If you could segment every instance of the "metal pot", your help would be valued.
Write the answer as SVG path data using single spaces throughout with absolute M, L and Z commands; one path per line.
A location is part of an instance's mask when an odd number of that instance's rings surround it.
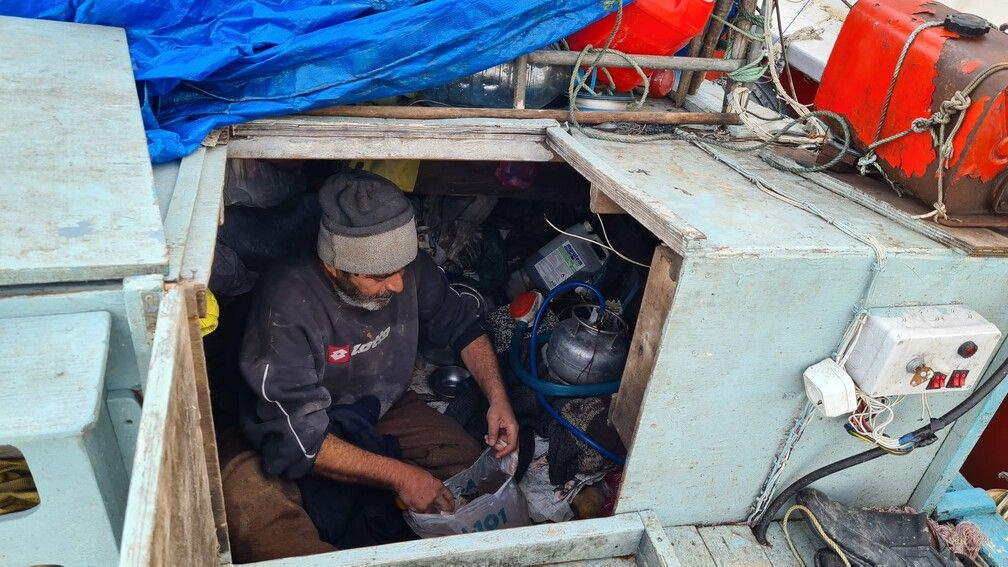
M 599 307 L 595 305 L 578 305 L 573 310 L 573 316 L 563 321 L 553 330 L 546 349 L 545 360 L 551 377 L 568 384 L 591 384 L 620 380 L 628 353 L 629 343 L 626 324 L 620 317 L 609 311 L 599 315 Z
M 468 382 L 472 379 L 471 374 L 466 368 L 458 366 L 443 366 L 434 370 L 428 378 L 428 383 L 431 389 L 439 399 L 446 401 L 454 399 L 463 390 L 469 386 Z

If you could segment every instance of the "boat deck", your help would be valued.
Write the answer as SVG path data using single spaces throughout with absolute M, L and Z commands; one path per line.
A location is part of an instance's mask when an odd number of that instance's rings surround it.
M 800 563 L 795 559 L 788 546 L 779 523 L 774 523 L 768 534 L 771 546 L 762 546 L 756 541 L 747 525 L 732 525 L 701 527 L 690 526 L 664 527 L 668 536 L 681 567 L 800 567 Z M 825 545 L 816 540 L 799 516 L 789 524 L 792 540 L 805 561 L 811 566 L 816 550 Z M 640 564 L 635 556 L 626 556 L 592 560 L 557 563 L 552 565 L 567 567 L 635 567 Z
M 665 528 L 681 565 L 685 567 L 705 567 L 709 566 L 726 567 L 797 567 L 801 564 L 795 559 L 788 546 L 779 523 L 774 523 L 768 534 L 771 546 L 762 546 L 757 542 L 747 525 L 729 525 L 704 527 L 682 526 Z M 811 564 L 815 550 L 824 545 L 816 542 L 802 520 L 794 520 L 788 524 L 792 540 L 806 562 Z

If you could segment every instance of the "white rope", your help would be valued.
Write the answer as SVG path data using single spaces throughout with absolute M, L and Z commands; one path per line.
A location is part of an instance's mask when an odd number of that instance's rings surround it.
M 1008 68 L 1008 63 L 1002 63 L 992 66 L 976 77 L 963 89 L 955 92 L 949 99 L 941 102 L 937 111 L 927 116 L 914 119 L 908 129 L 880 139 L 895 88 L 910 48 L 917 37 L 927 29 L 943 26 L 943 22 L 935 21 L 926 21 L 918 26 L 907 38 L 895 65 L 872 143 L 867 146 L 867 150 L 857 163 L 860 173 L 865 176 L 869 167 L 876 169 L 894 189 L 898 189 L 879 164 L 876 148 L 914 133 L 930 132 L 937 159 L 937 196 L 931 212 L 915 217 L 922 219 L 947 219 L 948 215 L 945 203 L 945 174 L 954 151 L 954 140 L 963 124 L 967 110 L 972 104 L 970 96 L 981 83 L 994 73 Z M 957 120 L 951 129 L 947 129 L 953 114 L 958 114 Z
M 792 553 L 802 567 L 806 567 L 806 564 L 798 552 L 791 539 L 788 527 L 791 515 L 798 510 L 803 513 L 808 521 L 826 544 L 836 553 L 846 567 L 852 567 L 846 555 L 836 542 L 826 534 L 825 530 L 812 512 L 807 507 L 797 504 L 790 507 L 785 514 L 781 524 L 785 539 Z

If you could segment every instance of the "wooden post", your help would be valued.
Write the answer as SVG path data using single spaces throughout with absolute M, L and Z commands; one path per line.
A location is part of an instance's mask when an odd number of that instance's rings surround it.
M 551 119 L 564 122 L 570 118 L 567 110 L 537 109 L 459 108 L 404 106 L 362 106 L 333 107 L 313 110 L 305 113 L 314 116 L 326 116 L 401 119 L 425 119 L 489 118 L 512 119 Z M 740 121 L 737 115 L 721 113 L 622 111 L 615 112 L 602 111 L 581 111 L 574 113 L 579 123 L 588 125 L 612 122 L 631 122 L 645 124 L 658 124 L 675 125 L 682 124 L 737 125 Z
M 514 109 L 525 109 L 526 94 L 529 70 L 528 65 L 528 55 L 523 55 L 514 62 Z
M 711 57 L 715 49 L 719 38 L 725 26 L 723 22 L 719 19 L 712 17 L 703 39 L 699 56 L 703 58 Z M 718 0 L 714 11 L 714 15 L 722 19 L 726 18 L 733 4 L 733 0 Z M 695 94 L 706 74 L 703 71 L 692 74 L 688 89 L 688 94 Z

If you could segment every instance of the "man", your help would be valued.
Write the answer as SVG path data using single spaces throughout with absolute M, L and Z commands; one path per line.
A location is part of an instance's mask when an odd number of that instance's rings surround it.
M 241 562 L 333 550 L 330 542 L 312 541 L 311 524 L 291 483 L 273 478 L 302 479 L 312 476 L 391 490 L 407 508 L 418 512 L 453 511 L 455 502 L 441 480 L 470 466 L 482 449 L 455 421 L 436 412 L 409 390 L 420 331 L 433 343 L 454 347 L 490 402 L 485 441 L 502 457 L 517 449 L 518 427 L 503 385 L 494 349 L 480 326 L 475 306 L 450 289 L 443 273 L 425 253 L 418 254 L 414 214 L 409 200 L 389 181 L 364 171 L 330 177 L 319 196 L 323 214 L 317 245 L 318 259 L 280 267 L 258 284 L 241 352 L 241 372 L 249 388 L 240 409 L 243 430 L 261 459 L 263 476 L 246 453 L 229 458 L 222 468 L 234 551 Z M 401 461 L 364 449 L 333 433 L 328 412 L 365 399 L 377 399 L 377 433 L 398 438 Z

